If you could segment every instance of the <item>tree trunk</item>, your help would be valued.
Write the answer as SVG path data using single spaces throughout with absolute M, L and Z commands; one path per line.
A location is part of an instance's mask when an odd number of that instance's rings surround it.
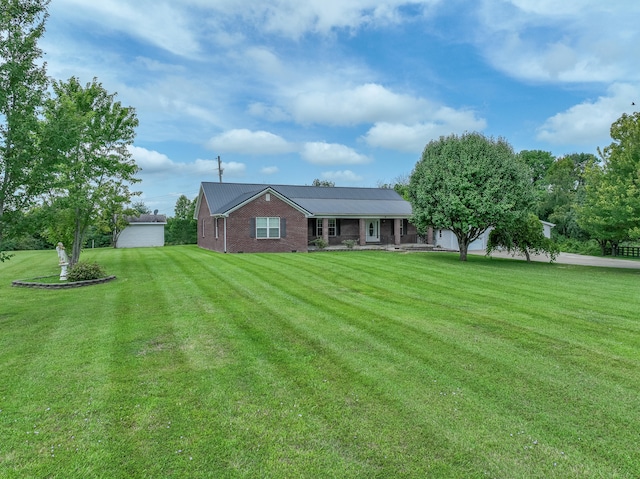
M 607 241 L 609 240 L 603 240 L 597 239 L 596 241 L 598 242 L 601 248 L 601 251 L 603 256 L 606 256 L 606 249 Z
M 78 262 L 81 251 L 82 242 L 83 234 L 81 223 L 79 218 L 79 214 L 76 210 L 76 216 L 74 234 L 72 249 L 72 253 L 70 261 L 70 267 L 74 265 Z
M 469 238 L 466 236 L 462 237 L 458 237 L 458 241 L 460 256 L 460 261 L 467 261 L 467 255 L 469 243 Z
M 528 249 L 525 248 L 523 251 L 525 255 L 526 259 L 527 262 L 531 262 L 530 254 L 528 250 Z

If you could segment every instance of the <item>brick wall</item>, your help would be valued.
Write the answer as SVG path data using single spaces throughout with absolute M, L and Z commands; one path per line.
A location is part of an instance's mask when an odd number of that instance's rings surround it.
M 200 247 L 211 250 L 220 252 L 224 252 L 224 218 L 212 218 L 205 200 L 202 198 L 198 215 L 198 225 L 197 230 L 198 236 L 197 243 Z M 218 226 L 218 236 L 216 239 L 216 230 L 215 232 L 216 221 Z
M 302 213 L 271 193 L 268 201 L 267 194 L 263 194 L 250 203 L 235 211 L 226 219 L 227 225 L 227 252 L 231 253 L 270 252 L 304 252 L 308 251 L 307 228 L 307 218 Z M 207 249 L 224 252 L 224 219 L 218 219 L 219 237 L 215 239 L 215 226 L 214 219 L 209 216 L 208 209 L 204 200 L 198 215 L 199 219 L 198 230 L 198 245 Z M 286 236 L 276 239 L 260 239 L 250 237 L 255 235 L 254 231 L 252 235 L 252 219 L 258 217 L 278 217 L 286 219 Z M 204 221 L 204 238 L 202 234 L 203 219 Z

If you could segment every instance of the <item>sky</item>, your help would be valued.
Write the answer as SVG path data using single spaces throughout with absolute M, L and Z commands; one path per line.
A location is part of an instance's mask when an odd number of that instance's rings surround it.
M 545 150 L 558 157 L 569 153 L 593 153 L 610 143 L 609 125 L 623 114 L 639 110 L 640 95 L 640 2 L 633 0 L 257 0 L 51 0 L 45 34 L 40 42 L 51 78 L 64 81 L 75 75 L 84 84 L 96 79 L 124 105 L 134 107 L 140 123 L 131 152 L 140 169 L 137 201 L 170 216 L 180 194 L 195 199 L 202 181 L 219 181 L 217 156 L 221 158 L 224 182 L 310 185 L 314 179 L 329 180 L 337 186 L 373 187 L 407 178 L 430 140 L 471 131 L 508 140 L 515 150 Z

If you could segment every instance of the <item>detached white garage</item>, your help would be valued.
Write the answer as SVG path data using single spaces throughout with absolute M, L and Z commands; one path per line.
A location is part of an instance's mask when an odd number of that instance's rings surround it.
M 143 214 L 137 217 L 132 217 L 128 218 L 129 224 L 118 236 L 116 243 L 116 248 L 127 248 L 164 246 L 164 228 L 167 223 L 166 219 L 166 215 L 150 214 Z
M 451 230 L 445 229 L 436 229 L 434 232 L 434 241 L 435 245 L 444 249 L 459 251 L 459 247 L 457 238 Z M 487 247 L 490 233 L 493 228 L 489 228 L 476 240 L 471 243 L 468 249 L 469 251 L 480 250 L 485 250 Z M 551 238 L 551 230 L 555 225 L 555 224 L 540 220 L 543 227 L 543 235 L 547 238 Z
M 434 229 L 434 242 L 436 246 L 448 250 L 459 251 L 459 247 L 456 235 L 451 230 L 445 229 Z M 489 230 L 484 233 L 476 240 L 471 243 L 468 248 L 470 251 L 486 249 L 489 235 L 491 230 Z

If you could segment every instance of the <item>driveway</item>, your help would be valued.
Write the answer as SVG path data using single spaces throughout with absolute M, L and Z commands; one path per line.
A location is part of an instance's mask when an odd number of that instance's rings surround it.
M 567 264 L 588 266 L 605 267 L 636 269 L 640 269 L 640 260 L 627 260 L 610 257 L 601 257 L 589 256 L 563 252 L 558 255 L 555 262 L 559 264 Z M 508 258 L 513 259 L 526 260 L 524 255 L 514 255 L 504 252 L 495 252 L 491 255 L 497 258 Z M 531 255 L 531 261 L 549 262 L 549 258 L 545 255 Z M 485 250 L 475 250 L 467 252 L 470 254 L 485 255 Z

